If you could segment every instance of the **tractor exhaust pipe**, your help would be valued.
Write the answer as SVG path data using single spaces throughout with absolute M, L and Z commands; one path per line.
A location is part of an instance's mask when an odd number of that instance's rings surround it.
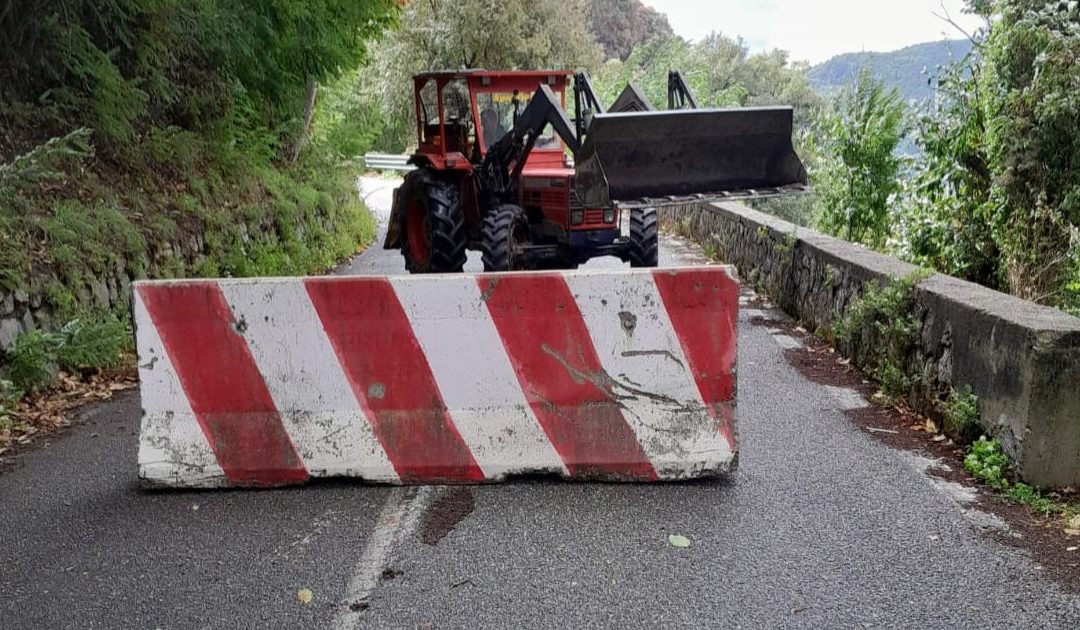
M 805 186 L 808 174 L 792 146 L 793 110 L 789 107 L 634 112 L 601 114 L 594 117 L 581 148 L 575 156 L 577 194 L 587 207 L 604 207 L 615 202 L 630 206 L 673 197 L 728 198 L 753 195 L 756 191 Z

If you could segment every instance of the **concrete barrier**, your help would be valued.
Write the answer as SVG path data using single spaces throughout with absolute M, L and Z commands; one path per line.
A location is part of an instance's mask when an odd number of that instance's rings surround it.
M 1039 486 L 1064 487 L 1080 485 L 1080 318 L 938 273 L 916 286 L 917 312 L 921 333 L 921 363 L 926 386 L 915 392 L 915 404 L 924 412 L 934 414 L 939 399 L 953 389 L 968 385 L 979 398 L 980 422 L 985 431 L 1000 440 L 1024 479 Z M 911 274 L 917 267 L 856 245 L 835 239 L 732 202 L 678 207 L 660 210 L 664 225 L 716 250 L 720 259 L 737 266 L 743 278 L 765 290 L 783 310 L 805 322 L 810 329 L 829 329 L 843 316 L 868 281 L 883 282 Z
M 136 284 L 134 304 L 144 413 L 139 448 L 139 476 L 150 485 L 178 487 L 271 486 L 302 483 L 313 477 L 354 477 L 391 484 L 486 482 L 526 473 L 556 474 L 574 480 L 656 481 L 695 478 L 731 470 L 735 465 L 735 387 L 737 284 L 726 267 L 675 270 L 427 276 L 145 282 Z

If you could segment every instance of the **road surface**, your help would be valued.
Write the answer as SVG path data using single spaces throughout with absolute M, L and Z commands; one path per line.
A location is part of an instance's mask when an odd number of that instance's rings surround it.
M 964 493 L 923 473 L 928 462 L 874 441 L 844 417 L 841 410 L 863 404 L 853 393 L 809 382 L 784 359 L 783 348 L 795 342 L 749 322 L 759 311 L 746 307 L 739 322 L 739 423 L 741 462 L 738 472 L 723 480 L 672 485 L 579 485 L 540 480 L 474 488 L 392 488 L 337 482 L 276 491 L 149 492 L 139 489 L 135 465 L 139 411 L 136 394 L 91 408 L 75 428 L 21 455 L 0 480 L 0 628 L 787 628 L 804 627 L 909 628 L 1080 628 L 1080 599 L 1055 584 L 1027 554 L 993 541 L 983 529 L 1003 526 L 965 503 Z M 373 247 L 340 270 L 345 273 L 403 273 L 400 254 Z M 364 195 L 381 218 L 388 214 L 391 180 L 363 180 Z M 693 247 L 665 238 L 662 265 L 701 263 Z M 681 534 L 692 542 L 685 550 L 669 545 L 668 534 Z M 297 600 L 304 588 L 313 596 L 308 604 Z

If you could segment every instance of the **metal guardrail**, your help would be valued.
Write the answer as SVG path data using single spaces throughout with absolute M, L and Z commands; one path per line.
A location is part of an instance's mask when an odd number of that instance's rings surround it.
M 372 170 L 387 171 L 409 171 L 416 170 L 414 166 L 407 164 L 409 157 L 408 155 L 403 155 L 372 153 L 367 153 L 364 157 L 365 167 Z

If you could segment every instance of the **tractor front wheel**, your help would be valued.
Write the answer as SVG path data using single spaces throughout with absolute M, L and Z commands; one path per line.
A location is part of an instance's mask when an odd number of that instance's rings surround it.
M 483 254 L 482 259 L 485 272 L 498 272 L 523 270 L 527 268 L 523 249 L 530 241 L 530 230 L 527 216 L 524 210 L 518 206 L 510 204 L 503 204 L 485 218 L 483 228 Z
M 658 266 L 658 220 L 655 208 L 636 208 L 630 210 L 630 236 L 629 257 L 632 268 L 653 268 Z
M 459 202 L 459 186 L 452 178 L 442 177 L 425 169 L 421 169 L 408 175 L 402 187 L 400 200 L 404 205 L 400 218 L 401 251 L 408 271 L 413 274 L 462 272 L 466 261 L 466 237 L 464 217 Z

